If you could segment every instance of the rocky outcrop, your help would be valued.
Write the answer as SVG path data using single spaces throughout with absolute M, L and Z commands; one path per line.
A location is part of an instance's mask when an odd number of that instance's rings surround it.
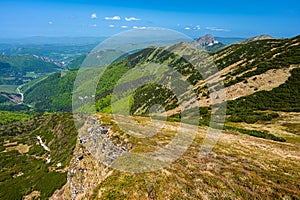
M 89 117 L 86 121 L 83 127 L 79 131 L 78 137 L 78 141 L 76 147 L 74 151 L 74 155 L 69 168 L 68 173 L 68 181 L 66 185 L 59 191 L 58 191 L 53 195 L 52 199 L 85 199 L 89 198 L 92 194 L 94 188 L 102 182 L 105 178 L 111 174 L 113 170 L 109 166 L 119 157 L 128 150 L 122 146 L 118 146 L 113 143 L 109 137 L 109 129 L 101 125 L 97 118 L 93 117 Z
M 221 43 L 219 41 L 214 38 L 211 34 L 207 34 L 207 35 L 201 37 L 192 42 L 191 44 L 196 47 L 200 47 L 211 46 Z

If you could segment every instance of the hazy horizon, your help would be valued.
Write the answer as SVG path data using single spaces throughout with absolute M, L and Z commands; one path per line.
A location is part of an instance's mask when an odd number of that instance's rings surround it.
M 128 1 L 123 1 L 119 0 L 106 2 L 102 1 L 66 0 L 62 1 L 54 0 L 50 1 L 24 0 L 25 1 L 17 0 L 13 1 L 3 0 L 0 4 L 1 17 L 0 24 L 1 29 L 0 38 L 23 38 L 39 36 L 46 37 L 109 37 L 120 32 L 132 29 L 143 29 L 149 27 L 158 27 L 170 29 L 183 33 L 193 38 L 207 34 L 211 34 L 218 37 L 234 37 L 245 38 L 263 34 L 267 34 L 277 38 L 288 38 L 299 35 L 300 20 L 299 1 L 245 1 L 241 2 L 236 0 L 229 2 L 223 2 L 219 0 L 214 2 L 189 0 L 183 1 L 162 1 L 154 0 L 150 2 Z

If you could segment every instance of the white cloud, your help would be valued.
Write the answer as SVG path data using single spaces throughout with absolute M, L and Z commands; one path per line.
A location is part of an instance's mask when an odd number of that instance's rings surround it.
M 48 22 L 49 25 L 53 25 L 53 22 L 51 21 Z
M 133 29 L 146 29 L 148 27 L 142 26 L 144 27 L 133 26 Z
M 109 25 L 110 28 L 114 28 L 116 26 L 114 25 Z
M 97 24 L 93 24 L 92 27 L 97 27 Z
M 192 28 L 189 27 L 185 27 L 185 30 L 190 30 Z
M 216 31 L 228 32 L 231 30 L 221 28 L 213 27 L 206 27 L 207 30 Z
M 97 14 L 95 13 L 94 12 L 91 16 L 92 19 L 97 19 Z
M 119 16 L 115 16 L 113 17 L 106 17 L 103 19 L 108 20 L 115 20 L 116 21 L 121 19 L 121 17 Z
M 128 26 L 121 26 L 121 28 L 125 28 L 124 29 L 128 28 Z
M 141 20 L 141 19 L 133 17 L 128 17 L 130 18 L 125 17 L 125 20 L 128 21 L 137 21 Z

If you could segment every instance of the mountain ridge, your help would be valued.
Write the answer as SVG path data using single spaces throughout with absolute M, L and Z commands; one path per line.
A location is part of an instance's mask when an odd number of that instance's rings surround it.
M 255 41 L 264 40 L 277 39 L 271 36 L 266 34 L 261 34 L 263 35 L 256 36 L 249 38 L 247 38 L 247 39 L 236 42 L 236 44 L 244 44 Z
M 95 96 L 79 96 L 76 92 L 84 94 L 90 87 L 90 83 L 84 83 L 74 92 L 73 84 L 79 69 L 73 69 L 54 73 L 29 86 L 24 86 L 25 103 L 30 103 L 38 112 L 0 112 L 0 159 L 3 166 L 0 170 L 0 198 L 7 199 L 35 198 L 50 199 L 186 199 L 218 198 L 240 199 L 263 198 L 278 199 L 297 199 L 300 194 L 298 189 L 300 174 L 299 167 L 300 159 L 299 155 L 300 85 L 300 36 L 291 39 L 261 40 L 244 44 L 235 44 L 228 46 L 217 52 L 209 53 L 184 42 L 164 47 L 149 47 L 116 60 L 103 71 L 92 67 L 86 69 L 94 82 L 101 75 Z M 216 80 L 217 75 L 205 64 L 207 59 L 214 62 L 228 97 L 226 103 L 226 117 L 223 130 L 211 152 L 199 155 L 203 150 L 213 112 L 220 111 L 212 107 L 210 100 L 212 94 L 208 91 L 207 81 L 216 92 L 222 88 Z M 151 159 L 127 159 L 130 154 L 140 155 L 155 154 L 156 149 L 167 148 L 176 137 L 178 128 L 183 126 L 183 133 L 179 137 L 190 137 L 192 133 L 196 136 L 183 155 L 169 165 L 149 173 L 131 173 L 131 167 L 143 170 L 143 164 L 147 164 L 146 169 L 153 164 Z M 181 99 L 176 97 L 174 90 L 146 80 L 168 80 L 167 77 L 175 77 L 190 83 L 191 92 L 180 92 Z M 130 122 L 126 116 L 112 115 L 111 105 L 119 105 L 126 108 L 124 101 L 129 99 Z M 130 168 L 128 173 L 108 165 L 116 161 L 121 161 Z M 95 98 L 97 113 L 87 117 L 90 98 Z M 72 110 L 72 96 L 75 92 L 78 98 L 74 100 L 80 114 L 63 112 Z M 130 90 L 139 82 L 146 83 L 133 92 L 131 98 L 127 98 Z M 119 101 L 112 98 L 113 92 L 119 92 L 115 89 L 121 89 Z M 160 105 L 167 115 L 161 115 L 155 105 Z M 192 93 L 196 94 L 195 102 L 189 101 Z M 172 71 L 159 71 L 167 65 Z M 179 88 L 185 85 L 180 82 L 174 87 Z M 179 72 L 183 77 L 179 78 L 173 71 Z M 219 107 L 225 106 L 225 102 L 220 102 Z M 202 69 L 205 74 L 200 74 L 198 69 Z M 185 148 L 180 143 L 178 148 Z M 122 79 L 126 74 L 128 79 Z M 169 152 L 173 155 L 178 152 Z M 143 74 L 141 80 L 139 74 Z

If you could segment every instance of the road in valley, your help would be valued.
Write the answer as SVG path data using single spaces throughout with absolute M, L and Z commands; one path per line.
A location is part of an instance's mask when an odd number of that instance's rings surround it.
M 21 91 L 20 88 L 21 87 L 20 85 L 17 89 L 17 93 L 21 95 L 21 98 L 19 103 L 17 104 L 22 104 L 24 100 L 24 95 Z

